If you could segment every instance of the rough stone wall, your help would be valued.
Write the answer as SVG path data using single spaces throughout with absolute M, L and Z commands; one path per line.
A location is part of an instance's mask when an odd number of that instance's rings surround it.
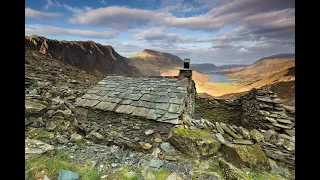
M 276 94 L 272 92 L 265 89 L 252 89 L 249 93 L 245 95 L 240 98 L 242 106 L 243 111 L 242 116 L 242 126 L 250 129 L 255 128 L 266 129 L 272 129 L 277 131 L 281 133 L 289 133 L 293 130 L 295 125 L 294 110 L 287 108 L 280 103 L 280 100 Z
M 199 97 L 195 98 L 195 116 L 198 120 L 202 118 L 207 119 L 212 122 L 228 122 L 233 124 L 240 125 L 242 110 L 241 101 L 238 99 L 234 100 L 230 100 L 211 98 L 206 98 Z
M 120 114 L 114 112 L 95 110 L 87 109 L 83 108 L 79 108 L 77 113 L 78 125 L 79 129 L 81 129 L 83 133 L 87 138 L 91 139 L 97 143 L 110 144 L 115 144 L 123 147 L 127 147 L 138 150 L 142 150 L 142 146 L 138 142 L 149 143 L 154 147 L 159 145 L 159 141 L 164 140 L 168 137 L 170 130 L 173 125 L 168 123 L 164 123 L 150 120 L 135 116 Z
M 187 95 L 185 103 L 186 103 L 185 110 L 185 112 L 190 116 L 188 117 L 194 118 L 195 112 L 195 103 L 196 89 L 195 84 L 193 80 L 188 80 Z

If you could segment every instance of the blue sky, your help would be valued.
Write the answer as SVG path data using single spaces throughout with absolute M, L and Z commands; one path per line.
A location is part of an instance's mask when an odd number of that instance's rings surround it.
M 151 49 L 174 54 L 182 58 L 191 58 L 191 63 L 213 63 L 217 65 L 232 64 L 250 64 L 262 57 L 282 53 L 291 53 L 295 51 L 295 6 L 293 0 L 131 0 L 38 0 L 25 0 L 25 34 L 44 36 L 51 39 L 84 41 L 91 40 L 104 45 L 112 45 L 117 52 L 123 56 L 129 57 L 145 49 Z

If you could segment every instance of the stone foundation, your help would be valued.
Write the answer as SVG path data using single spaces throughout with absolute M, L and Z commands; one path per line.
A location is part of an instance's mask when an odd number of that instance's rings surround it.
M 171 128 L 173 124 L 159 122 L 135 116 L 128 115 L 124 114 L 120 114 L 113 112 L 79 108 L 77 113 L 78 125 L 79 129 L 82 130 L 83 135 L 97 143 L 108 144 L 114 144 L 123 147 L 127 147 L 132 149 L 141 150 L 143 149 L 140 144 L 141 142 L 150 144 L 154 147 L 158 146 L 160 141 L 167 139 Z

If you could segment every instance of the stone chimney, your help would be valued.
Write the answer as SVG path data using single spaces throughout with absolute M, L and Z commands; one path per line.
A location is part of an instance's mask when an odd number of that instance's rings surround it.
M 182 69 L 180 69 L 179 75 L 178 79 L 180 80 L 185 78 L 192 79 L 192 70 L 190 68 L 190 59 L 184 59 L 184 68 Z

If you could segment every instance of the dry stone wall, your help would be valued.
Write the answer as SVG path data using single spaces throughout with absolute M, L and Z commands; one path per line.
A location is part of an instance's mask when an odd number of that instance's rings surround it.
M 280 100 L 276 94 L 270 91 L 263 89 L 252 89 L 249 93 L 245 95 L 240 98 L 242 106 L 243 111 L 242 116 L 242 125 L 250 129 L 255 128 L 259 128 L 267 130 L 268 129 L 272 129 L 277 131 L 283 133 L 294 135 L 292 134 L 295 127 L 295 115 L 294 108 L 290 108 L 286 107 L 280 103 Z
M 207 119 L 212 122 L 227 122 L 240 125 L 241 121 L 242 110 L 241 101 L 238 99 L 233 100 L 229 100 L 213 98 L 204 98 L 198 97 L 196 98 L 195 99 L 195 118 L 199 119 L 203 118 Z
M 83 135 L 97 143 L 108 144 L 115 144 L 123 147 L 127 147 L 138 150 L 149 149 L 156 146 L 168 137 L 171 128 L 173 124 L 159 122 L 151 120 L 146 119 L 141 117 L 123 114 L 119 114 L 114 112 L 108 111 L 103 111 L 83 108 L 79 108 L 77 116 L 79 129 L 82 130 Z

